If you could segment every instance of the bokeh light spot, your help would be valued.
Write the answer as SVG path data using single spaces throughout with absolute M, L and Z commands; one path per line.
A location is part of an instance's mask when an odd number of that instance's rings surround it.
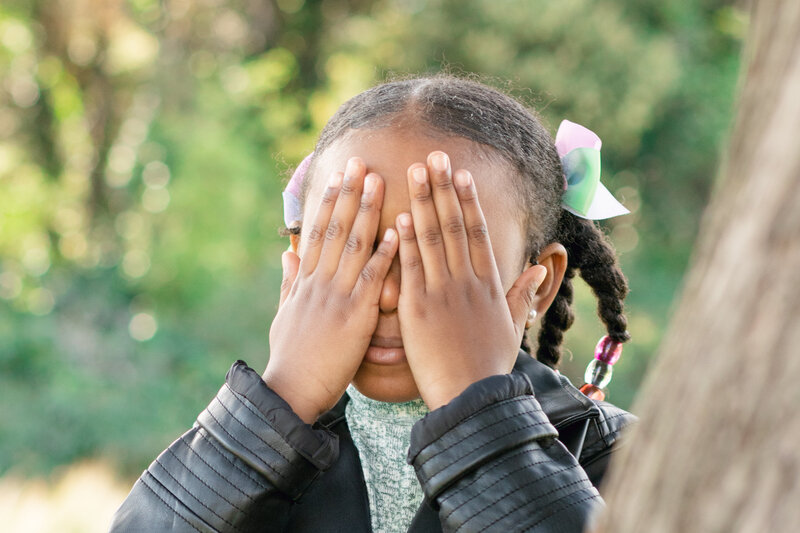
M 133 316 L 129 324 L 129 335 L 135 340 L 142 342 L 150 340 L 156 334 L 158 327 L 157 322 L 154 316 L 144 311 Z

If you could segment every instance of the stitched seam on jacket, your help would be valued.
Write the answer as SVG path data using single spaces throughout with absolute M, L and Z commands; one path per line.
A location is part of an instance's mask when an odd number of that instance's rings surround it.
M 500 516 L 494 519 L 491 523 L 486 526 L 486 530 L 515 512 L 527 506 L 540 500 L 544 497 L 564 488 L 572 487 L 583 482 L 583 480 L 579 480 L 565 485 L 538 496 L 532 500 L 524 502 L 507 511 Z M 547 508 L 551 512 L 534 525 L 534 526 L 553 516 L 558 512 L 569 507 L 574 504 L 596 498 L 595 494 L 572 503 L 570 505 L 564 506 L 558 508 L 552 509 L 552 505 L 569 497 L 576 493 L 587 489 L 583 488 L 578 491 L 570 492 L 560 497 L 553 501 L 548 503 Z M 456 530 L 460 529 L 463 525 L 462 523 Z
M 224 501 L 243 514 L 247 514 L 245 512 L 231 501 L 230 501 L 212 487 L 203 479 L 192 470 L 180 459 L 178 455 L 173 452 L 171 448 L 166 448 L 170 453 L 193 477 L 197 479 L 205 486 Z
M 152 488 L 145 482 L 142 484 L 151 492 L 155 495 L 157 499 L 161 501 L 167 508 L 173 512 L 194 530 L 200 533 L 204 533 L 193 524 L 176 508 L 171 506 Z
M 243 474 L 255 483 L 260 489 L 267 490 L 271 487 L 263 482 L 263 481 L 252 476 L 251 473 L 245 470 L 234 462 L 234 461 L 226 456 L 225 453 L 232 453 L 220 447 L 207 436 L 206 435 L 206 429 L 201 427 L 202 432 L 198 430 L 197 434 L 199 435 L 213 447 L 220 455 L 222 457 Z
M 219 403 L 231 417 L 249 433 L 255 437 L 269 448 L 274 451 L 284 459 L 287 463 L 292 464 L 292 461 L 287 457 L 279 450 L 274 447 L 268 442 L 259 435 L 252 430 L 235 416 L 218 398 L 214 398 L 219 401 Z M 269 424 L 269 428 L 280 437 L 282 438 L 278 432 Z M 251 449 L 250 452 L 256 454 Z
M 569 508 L 587 501 L 594 500 L 598 497 L 594 494 L 572 502 L 566 505 L 559 508 L 555 509 L 547 516 L 541 519 L 535 523 L 529 528 L 524 531 L 532 531 L 540 524 L 556 516 L 560 512 L 565 510 Z
M 228 525 L 235 530 L 242 531 L 209 507 L 198 498 L 186 487 L 177 479 L 170 473 L 166 466 L 161 463 L 157 457 L 155 462 L 156 462 L 172 480 L 176 482 L 185 492 L 206 509 L 215 516 L 217 517 Z
M 489 485 L 485 487 L 481 487 L 481 491 L 480 491 L 455 507 L 444 517 L 442 519 L 443 522 L 459 509 L 482 494 L 483 492 L 488 490 L 511 475 L 527 468 L 551 461 L 552 459 L 548 457 L 544 459 L 526 463 L 519 467 L 504 474 Z M 481 475 L 481 478 L 488 473 L 488 471 Z
M 514 487 L 494 499 L 494 501 L 486 505 L 468 517 L 459 527 L 465 524 L 493 505 L 498 501 L 512 493 L 535 484 L 538 482 L 565 472 L 576 467 L 569 465 L 567 467 L 554 471 L 547 475 L 527 482 L 518 487 Z M 583 483 L 585 480 L 578 480 L 578 481 L 565 484 L 538 495 L 533 499 L 525 502 L 507 511 L 506 515 L 511 513 L 524 506 L 537 501 L 557 491 L 579 483 Z M 499 520 L 504 517 L 500 517 L 495 522 Z
M 611 420 L 629 415 L 629 413 L 625 412 L 621 412 L 609 417 L 604 417 L 605 422 L 607 423 Z
M 482 407 L 476 411 L 454 422 L 442 435 L 442 438 L 463 423 L 483 414 L 485 412 L 497 409 L 501 406 L 517 403 L 530 400 L 531 395 L 522 395 L 499 401 Z M 542 411 L 541 406 L 539 406 L 537 411 Z
M 252 413 L 264 423 L 271 426 L 270 422 L 267 418 L 265 414 L 257 410 L 255 410 L 251 407 L 251 403 L 245 396 L 240 394 L 235 391 L 225 382 L 225 385 L 235 398 L 241 403 Z M 269 411 L 278 410 L 278 408 L 274 408 Z
M 255 502 L 248 494 L 243 491 L 238 487 L 231 482 L 209 463 L 195 450 L 191 446 L 182 436 L 180 439 L 195 456 L 196 456 L 218 476 L 218 477 L 224 481 L 231 487 L 252 502 Z
M 231 439 L 257 458 L 261 464 L 265 465 L 282 479 L 288 482 L 290 480 L 274 467 L 268 463 L 260 459 L 258 455 L 253 451 L 248 448 L 245 444 L 241 442 L 225 429 L 219 421 L 210 411 L 206 410 L 211 417 L 215 420 L 222 431 L 226 433 Z
M 418 468 L 422 469 L 427 462 L 443 453 L 458 444 L 478 433 L 482 432 L 491 427 L 516 417 L 521 417 L 527 415 L 532 415 L 541 411 L 527 411 L 523 412 L 510 414 L 491 423 L 491 424 L 475 429 L 448 445 L 448 446 L 432 455 L 420 463 L 417 467 Z M 453 432 L 455 429 L 454 427 L 436 440 L 442 440 L 449 434 Z M 421 450 L 422 452 L 432 444 L 432 443 Z M 547 421 L 548 425 L 550 423 L 548 419 Z
M 440 501 L 440 508 L 446 502 L 453 498 L 479 481 L 482 477 L 490 472 L 489 468 L 496 468 L 515 457 L 528 453 L 530 450 L 523 445 L 516 451 L 497 459 L 494 463 L 487 465 L 487 470 L 482 473 L 480 477 L 476 477 L 467 482 L 462 486 L 458 488 L 451 494 L 444 496 Z
M 471 449 L 466 453 L 456 458 L 445 466 L 438 468 L 436 472 L 427 477 L 429 479 L 445 470 L 456 463 L 474 452 L 492 444 L 504 437 L 523 430 L 544 425 L 550 425 L 549 420 L 516 427 L 509 431 L 495 436 L 490 440 L 482 444 Z M 478 430 L 474 431 L 448 446 L 436 454 L 430 457 L 417 467 L 421 470 L 427 462 L 434 458 L 439 456 L 454 446 L 460 443 L 466 439 L 493 426 L 506 421 L 508 419 L 501 419 Z

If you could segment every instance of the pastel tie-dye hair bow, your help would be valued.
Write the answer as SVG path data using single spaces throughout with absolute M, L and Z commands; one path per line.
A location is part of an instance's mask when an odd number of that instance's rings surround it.
M 565 173 L 565 192 L 562 198 L 562 207 L 577 216 L 585 219 L 598 220 L 609 218 L 630 213 L 622 204 L 621 205 L 600 181 L 601 166 L 600 157 L 601 140 L 594 132 L 580 125 L 563 119 L 556 134 L 555 145 Z
M 282 194 L 284 207 L 284 220 L 286 228 L 298 227 L 302 220 L 302 213 L 300 199 L 302 184 L 315 152 L 311 152 L 308 156 L 305 157 L 295 171 Z

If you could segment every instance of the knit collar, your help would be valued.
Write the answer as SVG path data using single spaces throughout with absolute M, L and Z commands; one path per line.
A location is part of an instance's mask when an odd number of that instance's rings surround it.
M 367 397 L 358 391 L 351 383 L 346 390 L 350 400 L 352 412 L 357 412 L 359 417 L 366 417 L 387 422 L 406 425 L 411 425 L 428 413 L 429 409 L 421 398 L 405 402 L 384 402 Z

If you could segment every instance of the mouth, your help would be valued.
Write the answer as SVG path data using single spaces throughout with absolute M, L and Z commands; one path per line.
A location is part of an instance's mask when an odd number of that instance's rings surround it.
M 370 342 L 370 346 L 373 346 L 383 348 L 402 348 L 403 346 L 402 338 L 398 337 L 391 337 L 373 336 Z
M 364 361 L 378 365 L 398 365 L 406 362 L 406 358 L 401 337 L 387 337 L 373 336 L 364 357 Z

